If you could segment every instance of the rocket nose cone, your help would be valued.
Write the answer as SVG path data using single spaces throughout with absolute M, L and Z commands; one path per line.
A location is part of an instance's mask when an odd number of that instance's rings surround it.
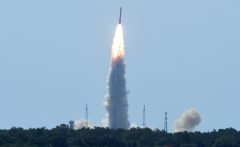
M 119 24 L 121 24 L 122 11 L 122 7 L 120 7 L 120 13 L 119 20 Z

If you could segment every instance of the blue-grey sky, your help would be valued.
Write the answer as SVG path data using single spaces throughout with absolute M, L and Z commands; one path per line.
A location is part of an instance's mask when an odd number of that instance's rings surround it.
M 110 63 L 112 39 L 118 21 L 119 7 L 123 5 L 123 20 L 126 51 L 125 61 L 127 65 L 126 74 L 128 88 L 130 92 L 129 97 L 129 118 L 132 123 L 142 124 L 142 106 L 146 104 L 146 124 L 151 127 L 163 128 L 164 110 L 169 112 L 169 127 L 171 131 L 175 121 L 182 112 L 192 107 L 196 107 L 202 115 L 202 121 L 197 130 L 204 131 L 229 127 L 240 129 L 239 123 L 240 83 L 240 0 L 203 0 L 199 1 L 185 0 L 172 0 L 168 1 L 162 0 L 120 0 L 116 1 L 108 0 L 43 0 L 39 1 L 27 0 L 1 0 L 0 5 L 0 99 L 1 103 L 0 110 L 0 128 L 9 128 L 13 126 L 20 126 L 25 128 L 45 126 L 51 128 L 61 123 L 67 123 L 71 119 L 76 120 L 84 117 L 85 104 L 89 104 L 89 116 L 96 124 L 100 124 L 105 114 L 105 110 L 103 106 L 104 95 L 106 94 L 106 82 Z

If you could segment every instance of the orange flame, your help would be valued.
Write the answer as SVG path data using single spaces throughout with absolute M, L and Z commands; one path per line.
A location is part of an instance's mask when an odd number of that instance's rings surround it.
M 119 25 L 117 26 L 113 41 L 112 50 L 112 59 L 114 60 L 118 59 L 122 59 L 124 56 L 124 45 L 123 32 L 123 28 L 121 24 L 117 24 Z

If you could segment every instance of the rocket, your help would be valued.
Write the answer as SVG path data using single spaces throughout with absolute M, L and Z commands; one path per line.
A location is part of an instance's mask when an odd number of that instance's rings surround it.
M 119 24 L 121 24 L 122 11 L 122 7 L 120 7 L 120 15 L 119 20 Z

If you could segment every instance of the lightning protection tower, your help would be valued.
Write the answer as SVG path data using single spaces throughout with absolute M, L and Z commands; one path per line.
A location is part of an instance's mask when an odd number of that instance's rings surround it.
M 86 108 L 85 121 L 85 127 L 88 128 L 88 105 L 86 103 Z
M 167 132 L 168 132 L 168 128 L 166 127 L 168 127 L 167 120 L 168 119 L 167 116 L 167 112 L 165 112 L 165 116 L 164 127 L 164 131 Z
M 143 119 L 142 126 L 145 127 L 146 127 L 145 117 L 145 113 L 146 109 L 145 110 L 145 106 L 144 104 L 143 111 Z

